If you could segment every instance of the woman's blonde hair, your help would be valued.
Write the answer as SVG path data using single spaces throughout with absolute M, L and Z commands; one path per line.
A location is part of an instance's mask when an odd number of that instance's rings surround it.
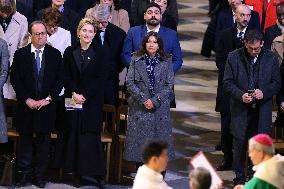
M 79 23 L 78 27 L 77 28 L 77 35 L 79 38 L 79 33 L 83 26 L 84 26 L 88 24 L 93 26 L 94 28 L 94 32 L 96 32 L 98 27 L 98 26 L 97 22 L 89 18 L 83 18 Z

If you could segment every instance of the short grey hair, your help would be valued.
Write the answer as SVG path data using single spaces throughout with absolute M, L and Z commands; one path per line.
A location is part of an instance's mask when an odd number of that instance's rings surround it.
M 273 156 L 275 153 L 275 149 L 273 143 L 272 146 L 269 146 L 263 145 L 257 142 L 252 138 L 250 139 L 249 140 L 249 148 L 259 151 L 261 151 L 266 154 L 270 156 Z
M 98 19 L 104 20 L 108 20 L 111 14 L 111 9 L 108 5 L 104 4 L 97 4 L 94 8 L 93 6 L 93 10 L 91 14 L 93 15 L 93 18 Z
M 189 177 L 190 180 L 193 186 L 197 189 L 209 189 L 211 185 L 212 180 L 210 172 L 206 169 L 202 167 L 197 167 L 197 168 L 191 171 Z

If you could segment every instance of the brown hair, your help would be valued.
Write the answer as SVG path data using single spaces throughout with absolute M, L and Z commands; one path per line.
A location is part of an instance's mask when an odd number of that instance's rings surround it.
M 77 28 L 77 35 L 78 37 L 79 33 L 83 26 L 87 25 L 88 24 L 92 25 L 94 28 L 94 32 L 96 32 L 98 27 L 98 26 L 97 22 L 89 18 L 83 18 L 79 23 L 79 24 Z
M 47 24 L 50 24 L 58 26 L 62 21 L 63 20 L 63 16 L 61 14 L 58 9 L 50 7 L 45 9 L 44 9 L 42 17 L 42 21 Z
M 0 0 L 0 12 L 9 15 L 7 16 L 13 15 L 16 11 L 16 7 L 15 0 Z
M 162 40 L 156 32 L 150 31 L 144 38 L 142 42 L 142 44 L 139 50 L 134 53 L 138 56 L 141 56 L 145 54 L 146 52 L 147 54 L 146 45 L 146 44 L 151 36 L 154 36 L 157 40 L 158 45 L 159 47 L 157 51 L 157 52 L 160 56 L 162 59 L 166 59 L 170 57 L 169 54 L 167 54 L 164 50 L 163 40 Z

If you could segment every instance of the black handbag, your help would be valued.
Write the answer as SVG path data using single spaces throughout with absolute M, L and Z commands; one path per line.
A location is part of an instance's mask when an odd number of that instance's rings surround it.
M 4 163 L 3 171 L 2 174 L 0 182 L 0 185 L 8 186 L 12 186 L 14 182 L 15 178 L 15 157 L 12 157 L 8 155 L 3 155 Z

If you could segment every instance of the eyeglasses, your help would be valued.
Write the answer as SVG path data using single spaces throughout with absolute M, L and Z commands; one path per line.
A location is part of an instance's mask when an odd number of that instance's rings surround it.
M 97 20 L 98 24 L 106 25 L 108 22 L 109 21 L 98 21 Z
M 44 32 L 37 32 L 32 34 L 35 35 L 36 37 L 43 36 L 44 36 L 48 33 Z

